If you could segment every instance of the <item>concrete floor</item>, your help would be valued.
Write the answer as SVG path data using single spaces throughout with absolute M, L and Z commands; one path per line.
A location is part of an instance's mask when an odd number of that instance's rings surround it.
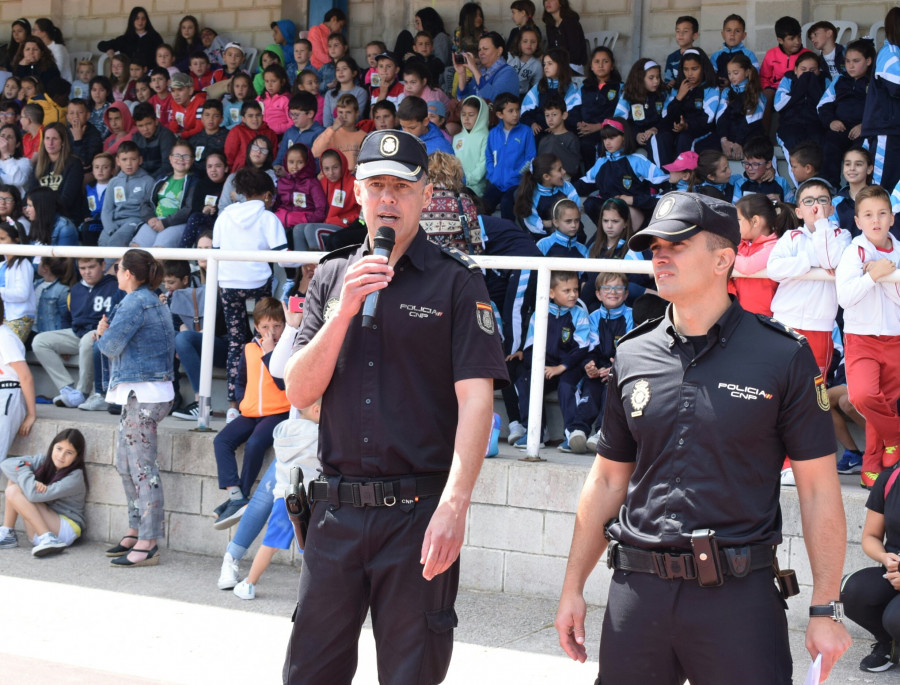
M 0 551 L 0 615 L 4 632 L 0 645 L 0 681 L 5 685 L 200 685 L 226 682 L 281 683 L 280 675 L 298 578 L 298 569 L 273 564 L 259 583 L 257 600 L 244 601 L 216 588 L 220 559 L 167 551 L 158 567 L 131 569 L 111 568 L 103 554 L 104 544 L 80 543 L 58 556 L 35 560 L 27 547 Z M 461 592 L 457 605 L 460 622 L 447 685 L 491 683 L 543 684 L 564 683 L 591 685 L 595 676 L 602 609 L 591 610 L 588 623 L 588 652 L 593 659 L 584 665 L 569 661 L 560 651 L 552 624 L 556 601 L 508 595 Z M 870 647 L 858 639 L 828 681 L 832 683 L 900 683 L 900 668 L 883 674 L 864 674 L 856 667 Z M 359 667 L 354 685 L 376 684 L 374 645 L 367 624 L 361 642 Z M 791 633 L 796 683 L 802 683 L 809 661 L 800 631 Z M 246 573 L 250 561 L 244 561 L 241 572 Z

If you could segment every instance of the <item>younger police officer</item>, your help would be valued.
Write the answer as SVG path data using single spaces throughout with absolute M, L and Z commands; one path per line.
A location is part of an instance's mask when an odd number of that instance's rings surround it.
M 791 683 L 792 668 L 784 601 L 774 582 L 773 549 L 781 540 L 779 499 L 780 469 L 785 453 L 792 459 L 814 584 L 806 645 L 812 655 L 823 654 L 823 677 L 850 644 L 838 603 L 846 533 L 839 483 L 834 467 L 834 437 L 822 378 L 805 341 L 775 321 L 746 312 L 726 293 L 740 235 L 734 206 L 704 196 L 677 192 L 662 197 L 647 228 L 630 239 L 631 250 L 650 250 L 658 293 L 671 303 L 664 318 L 641 325 L 620 341 L 611 374 L 597 457 L 582 491 L 556 625 L 563 648 L 574 659 L 585 661 L 583 585 L 608 544 L 603 531 L 607 523 L 609 563 L 614 570 L 601 635 L 600 670 L 603 685 L 680 685 L 687 677 L 693 685 L 780 685 Z
M 349 685 L 357 666 L 357 642 L 363 621 L 371 607 L 380 683 L 387 685 L 429 685 L 443 681 L 451 658 L 461 548 L 471 494 L 485 453 L 492 413 L 494 380 L 507 381 L 504 359 L 482 273 L 468 258 L 432 245 L 419 225 L 421 210 L 429 204 L 433 188 L 424 177 L 428 161 L 424 145 L 414 136 L 394 129 L 371 133 L 361 144 L 354 191 L 370 234 L 364 245 L 337 251 L 322 260 L 307 294 L 303 321 L 285 377 L 288 398 L 294 406 L 306 406 L 323 396 L 318 450 L 324 477 L 310 486 L 312 513 L 306 543 L 298 604 L 284 672 L 285 684 Z M 397 238 L 389 259 L 369 249 L 378 226 L 392 227 Z M 372 328 L 362 328 L 359 311 L 367 294 L 381 290 Z

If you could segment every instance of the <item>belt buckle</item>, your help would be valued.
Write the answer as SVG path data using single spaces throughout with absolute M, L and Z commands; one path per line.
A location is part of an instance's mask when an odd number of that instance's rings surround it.
M 671 580 L 680 579 L 691 579 L 697 576 L 693 568 L 693 559 L 691 555 L 685 554 L 654 553 L 653 558 L 657 573 L 660 578 Z
M 383 484 L 379 482 L 369 482 L 365 483 L 351 483 L 353 498 L 353 506 L 357 507 L 370 506 L 381 506 L 384 501 L 383 496 L 378 496 L 383 493 Z

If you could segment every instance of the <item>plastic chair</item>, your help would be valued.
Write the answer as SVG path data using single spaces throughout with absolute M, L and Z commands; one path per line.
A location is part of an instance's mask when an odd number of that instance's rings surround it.
M 880 21 L 874 23 L 870 28 L 867 34 L 867 36 L 872 38 L 874 42 L 876 50 L 882 46 L 885 40 L 885 26 L 884 21 Z
M 97 75 L 103 75 L 108 76 L 108 73 L 106 71 L 106 65 L 109 59 L 107 54 L 103 52 L 99 57 L 97 61 L 97 66 L 96 71 Z
M 241 67 L 246 70 L 249 74 L 253 75 L 255 71 L 258 54 L 257 48 L 248 47 L 242 48 L 245 56 Z
M 77 68 L 80 61 L 87 60 L 93 60 L 94 56 L 90 51 L 71 51 L 69 55 L 71 62 L 73 75 L 77 76 Z
M 613 51 L 619 35 L 618 31 L 599 31 L 584 34 L 587 48 L 588 55 L 597 47 L 604 46 Z
M 856 39 L 858 32 L 858 23 L 844 20 L 835 20 L 831 22 L 837 30 L 835 41 L 844 45 Z M 801 33 L 804 47 L 810 47 L 808 44 L 807 34 L 808 30 L 815 22 L 808 22 L 801 27 Z

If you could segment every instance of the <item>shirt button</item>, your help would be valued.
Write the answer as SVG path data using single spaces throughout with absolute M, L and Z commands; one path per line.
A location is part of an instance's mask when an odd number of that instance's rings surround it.
M 680 483 L 681 482 L 681 478 L 680 477 L 676 477 L 675 480 L 676 483 Z
M 681 438 L 678 441 L 679 446 L 684 444 L 684 440 L 685 439 Z
M 363 440 L 364 443 L 368 443 L 369 441 L 370 440 L 366 437 L 364 437 Z
M 368 365 L 369 367 L 373 367 L 374 366 L 374 362 L 370 361 L 369 360 Z
M 377 328 L 378 328 L 376 324 L 373 324 L 372 329 L 373 330 L 377 330 Z
M 690 402 L 688 401 L 684 401 L 683 406 L 686 408 L 690 406 Z
M 371 400 L 370 398 L 366 398 L 365 402 L 367 405 L 371 404 Z
M 696 362 L 691 362 L 690 365 L 690 367 L 696 367 Z
M 670 517 L 671 519 L 675 519 L 677 518 L 676 514 L 671 514 Z

